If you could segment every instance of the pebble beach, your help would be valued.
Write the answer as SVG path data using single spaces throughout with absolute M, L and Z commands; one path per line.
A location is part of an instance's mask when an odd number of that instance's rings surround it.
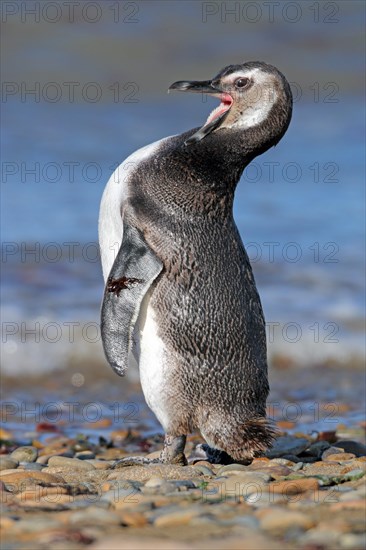
M 45 381 L 34 381 L 29 393 L 33 400 L 19 407 L 18 381 L 8 381 L 9 394 L 15 399 L 3 402 L 3 415 L 8 417 L 1 431 L 0 477 L 2 550 L 75 549 L 87 547 L 94 550 L 133 549 L 222 549 L 361 550 L 365 545 L 365 498 L 366 447 L 364 443 L 364 422 L 338 397 L 337 422 L 327 424 L 304 417 L 294 421 L 279 415 L 275 419 L 279 436 L 273 448 L 247 466 L 239 464 L 215 465 L 195 458 L 195 447 L 203 441 L 199 434 L 190 434 L 186 448 L 187 466 L 157 464 L 124 466 L 116 461 L 129 456 L 159 457 L 163 442 L 163 433 L 142 400 L 137 383 L 119 385 L 124 400 L 120 404 L 127 416 L 116 418 L 114 404 L 104 405 L 110 414 L 95 418 L 96 406 L 104 407 L 103 400 L 96 401 L 97 393 L 113 398 L 116 386 L 113 374 L 100 379 L 95 375 L 94 384 L 69 392 L 64 373 Z M 62 404 L 75 412 L 74 418 L 57 413 Z M 84 394 L 87 399 L 79 417 L 77 404 Z M 133 403 L 138 411 L 135 422 L 127 422 L 133 411 Z M 56 401 L 53 392 L 59 387 L 58 397 L 65 395 L 65 402 Z M 338 372 L 328 371 L 328 380 L 339 377 Z M 300 373 L 292 372 L 292 378 L 300 381 Z M 298 400 L 298 406 L 305 410 L 305 401 Z

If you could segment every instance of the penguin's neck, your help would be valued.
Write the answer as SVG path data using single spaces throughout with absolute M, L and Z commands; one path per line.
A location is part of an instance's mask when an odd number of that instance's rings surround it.
M 205 137 L 198 143 L 192 146 L 187 145 L 185 155 L 190 157 L 190 163 L 199 176 L 200 185 L 206 185 L 211 188 L 215 187 L 218 192 L 234 193 L 243 171 L 252 160 L 266 151 L 277 142 L 276 137 L 266 123 L 255 127 L 240 130 L 223 129 Z

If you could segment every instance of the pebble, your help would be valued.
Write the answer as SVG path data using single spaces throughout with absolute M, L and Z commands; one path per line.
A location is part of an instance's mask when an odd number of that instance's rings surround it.
M 278 479 L 291 474 L 292 473 L 292 469 L 288 468 L 290 467 L 274 464 L 269 463 L 269 465 L 265 467 L 259 468 L 258 466 L 254 468 L 250 467 L 249 469 L 248 467 L 248 472 L 254 472 L 258 471 L 261 473 L 265 473 L 269 475 L 274 479 Z
M 270 464 L 278 464 L 292 468 L 293 468 L 295 464 L 296 463 L 292 461 L 284 458 L 274 458 L 270 460 Z
M 338 448 L 342 448 L 345 452 L 350 453 L 352 453 L 356 455 L 356 457 L 366 456 L 366 445 L 356 441 L 346 440 L 339 440 L 336 444 Z
M 211 476 L 215 475 L 214 471 L 210 468 L 204 465 L 195 463 L 194 468 L 200 473 L 207 476 Z
M 101 460 L 97 459 L 88 459 L 87 462 L 93 465 L 95 469 L 100 470 L 107 470 L 111 469 L 112 465 L 112 461 Z
M 29 463 L 34 462 L 35 462 L 38 456 L 38 449 L 32 446 L 23 446 L 16 449 L 10 454 L 10 458 L 18 462 L 18 463 L 25 462 Z
M 275 493 L 279 493 L 287 496 L 302 493 L 309 491 L 316 491 L 319 487 L 319 481 L 314 478 L 305 478 L 301 479 L 280 481 L 273 482 L 269 484 L 268 489 L 271 492 Z
M 357 549 L 362 549 L 366 548 L 366 534 L 364 533 L 356 534 L 352 533 L 348 533 L 343 535 L 340 537 L 340 543 L 342 547 L 343 548 L 352 550 Z
M 21 519 L 17 522 L 16 527 L 18 533 L 26 532 L 29 533 L 35 532 L 33 533 L 48 531 L 51 529 L 55 529 L 60 528 L 60 522 L 53 518 L 47 517 L 37 516 L 37 519 Z
M 338 512 L 342 510 L 362 510 L 366 512 L 366 502 L 364 498 L 360 499 L 356 499 L 348 498 L 350 499 L 340 501 L 335 503 L 331 505 L 330 509 L 335 512 Z
M 0 455 L 0 471 L 12 469 L 16 469 L 18 465 L 18 461 L 13 459 L 6 455 Z
M 343 462 L 354 459 L 356 454 L 343 452 L 344 453 L 339 453 L 327 455 L 327 456 L 322 460 L 327 462 L 330 461 L 339 462 Z
M 124 525 L 132 527 L 142 527 L 146 525 L 147 525 L 148 521 L 146 517 L 143 513 L 139 512 L 130 512 L 124 511 L 120 517 L 121 521 L 121 524 Z
M 43 464 L 47 464 L 49 459 L 52 457 L 57 456 L 63 456 L 68 458 L 72 458 L 74 456 L 74 452 L 70 452 L 66 451 L 65 451 L 64 447 L 63 449 L 57 451 L 57 450 L 51 451 L 53 452 L 48 452 L 39 456 L 38 455 L 37 462 Z
M 287 531 L 294 528 L 303 530 L 307 530 L 313 527 L 315 523 L 309 516 L 304 513 L 292 511 L 275 509 L 266 509 L 265 513 L 260 515 L 260 525 L 263 530 L 272 534 L 270 535 L 282 535 Z M 260 511 L 264 513 L 264 510 Z
M 72 513 L 69 519 L 70 525 L 77 525 L 77 526 L 86 524 L 91 525 L 117 525 L 121 523 L 121 519 L 118 513 L 111 510 L 107 510 L 100 507 L 94 506 L 92 505 L 84 510 L 79 510 Z
M 292 454 L 296 456 L 298 455 L 310 446 L 310 441 L 304 438 L 287 435 L 287 436 L 278 437 L 273 446 L 265 455 L 269 458 L 275 458 L 280 457 L 285 454 Z
M 19 465 L 27 471 L 40 471 L 46 466 L 37 462 L 33 462 L 31 463 L 20 463 Z
M 46 473 L 42 471 L 14 471 L 14 473 L 8 473 L 4 475 L 1 475 L 1 480 L 7 485 L 9 484 L 16 485 L 29 480 L 33 482 L 40 482 L 45 484 L 56 483 L 64 483 L 64 479 L 60 476 L 55 475 Z
M 60 456 L 51 456 L 48 461 L 48 467 L 55 467 L 71 469 L 76 470 L 95 470 L 94 466 L 90 463 L 84 461 L 77 458 L 71 458 Z
M 70 439 L 60 433 L 27 440 L 11 454 L 0 455 L 0 488 L 3 506 L 0 523 L 5 537 L 4 548 L 26 547 L 74 548 L 88 544 L 91 550 L 110 548 L 108 541 L 115 540 L 115 549 L 145 549 L 192 548 L 192 541 L 198 538 L 197 547 L 219 549 L 265 548 L 271 550 L 285 548 L 314 550 L 318 547 L 354 550 L 363 547 L 366 541 L 360 530 L 366 512 L 365 493 L 366 447 L 356 441 L 337 440 L 336 433 L 326 440 L 313 441 L 303 434 L 282 436 L 267 457 L 254 459 L 248 467 L 242 464 L 216 465 L 203 461 L 187 466 L 155 464 L 112 469 L 113 459 L 142 452 L 142 448 L 152 449 L 150 456 L 159 455 L 162 444 L 162 437 L 143 438 L 138 430 L 126 431 L 125 439 L 119 442 L 120 448 L 107 448 L 107 439 L 99 444 L 89 442 L 86 436 Z M 30 461 L 21 457 L 26 448 L 38 450 L 39 456 Z M 198 439 L 187 442 L 187 457 Z M 21 460 L 12 460 L 15 452 L 20 452 Z M 347 431 L 337 432 L 346 437 Z
M 307 449 L 305 453 L 313 456 L 320 459 L 325 450 L 327 450 L 330 446 L 330 444 L 326 441 L 318 441 L 312 444 L 311 444 L 309 448 Z
M 341 453 L 345 451 L 340 447 L 330 446 L 322 453 L 321 458 L 324 462 L 328 456 Z
M 280 493 L 271 493 L 265 490 L 261 489 L 256 492 L 250 494 L 244 499 L 247 504 L 256 508 L 261 508 L 276 505 L 276 504 L 283 505 L 288 505 L 291 499 L 287 496 Z
M 261 492 L 263 488 L 268 482 L 271 477 L 266 474 L 259 474 L 250 474 L 232 475 L 228 477 L 221 477 L 210 481 L 202 490 L 202 498 L 206 501 L 213 501 L 220 500 L 225 501 L 233 499 L 237 502 L 246 498 L 251 494 Z
M 165 480 L 161 478 L 157 477 L 153 477 L 146 482 L 144 487 L 140 490 L 145 494 L 160 494 L 165 495 L 174 492 L 178 490 L 178 488 L 173 482 Z
M 320 475 L 332 475 L 341 474 L 342 470 L 345 467 L 335 462 L 316 462 L 312 464 L 308 464 L 304 465 L 304 471 L 307 476 Z
M 38 485 L 33 485 L 30 487 L 28 487 L 16 495 L 20 501 L 30 500 L 39 501 L 39 499 L 52 495 L 52 499 L 49 500 L 52 502 L 58 502 L 58 495 L 70 494 L 67 488 L 62 486 L 52 487 L 45 487 Z
M 154 522 L 155 527 L 159 527 L 164 528 L 170 526 L 186 525 L 195 517 L 197 517 L 200 513 L 200 508 L 192 506 L 187 509 L 182 509 L 178 511 L 165 514 L 157 517 Z
M 235 463 L 231 464 L 225 465 L 218 469 L 217 474 L 218 476 L 226 474 L 228 472 L 243 472 L 248 471 L 248 467 L 241 464 L 238 464 Z
M 92 452 L 88 450 L 86 450 L 84 451 L 76 452 L 75 454 L 75 458 L 77 458 L 81 460 L 90 460 L 95 459 L 95 454 Z

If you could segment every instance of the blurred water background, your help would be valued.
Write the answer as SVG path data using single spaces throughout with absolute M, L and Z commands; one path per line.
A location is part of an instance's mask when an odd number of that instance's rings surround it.
M 158 139 L 201 125 L 218 101 L 195 95 L 165 94 L 170 83 L 183 79 L 210 79 L 225 65 L 260 59 L 278 67 L 291 83 L 295 99 L 293 120 L 282 142 L 249 165 L 238 187 L 234 214 L 253 266 L 266 317 L 269 357 L 274 364 L 310 366 L 336 363 L 350 368 L 364 360 L 364 119 L 363 67 L 364 63 L 363 2 L 202 2 L 198 1 L 74 2 L 2 2 L 2 273 L 2 372 L 15 376 L 49 372 L 71 365 L 95 365 L 104 362 L 98 325 L 103 283 L 96 242 L 99 201 L 106 183 L 114 168 L 136 149 Z

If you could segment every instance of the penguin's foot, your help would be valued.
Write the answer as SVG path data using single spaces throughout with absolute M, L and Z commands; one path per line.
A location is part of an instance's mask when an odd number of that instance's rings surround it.
M 195 449 L 194 452 L 191 456 L 189 461 L 193 462 L 201 460 L 205 460 L 213 464 L 220 464 L 225 465 L 239 462 L 234 460 L 231 456 L 224 451 L 219 450 L 209 446 L 208 444 L 198 444 Z M 251 459 L 240 463 L 247 465 L 251 463 Z
M 130 456 L 132 457 L 127 457 L 122 459 L 116 460 L 116 462 L 112 465 L 112 469 L 117 469 L 125 467 L 134 466 L 143 466 L 151 464 L 158 464 L 160 463 L 160 459 L 150 459 L 145 457 L 139 456 Z
M 118 468 L 117 469 L 130 466 L 143 466 L 151 464 L 178 464 L 183 466 L 187 465 L 187 460 L 184 454 L 184 450 L 186 441 L 186 436 L 173 436 L 166 433 L 164 441 L 164 447 L 159 458 L 148 458 L 140 456 L 134 456 L 128 457 L 118 460 L 113 464 L 112 469 Z
M 164 441 L 164 447 L 160 455 L 160 463 L 187 465 L 187 460 L 184 454 L 184 450 L 186 442 L 186 435 L 178 436 L 173 436 L 166 433 Z

